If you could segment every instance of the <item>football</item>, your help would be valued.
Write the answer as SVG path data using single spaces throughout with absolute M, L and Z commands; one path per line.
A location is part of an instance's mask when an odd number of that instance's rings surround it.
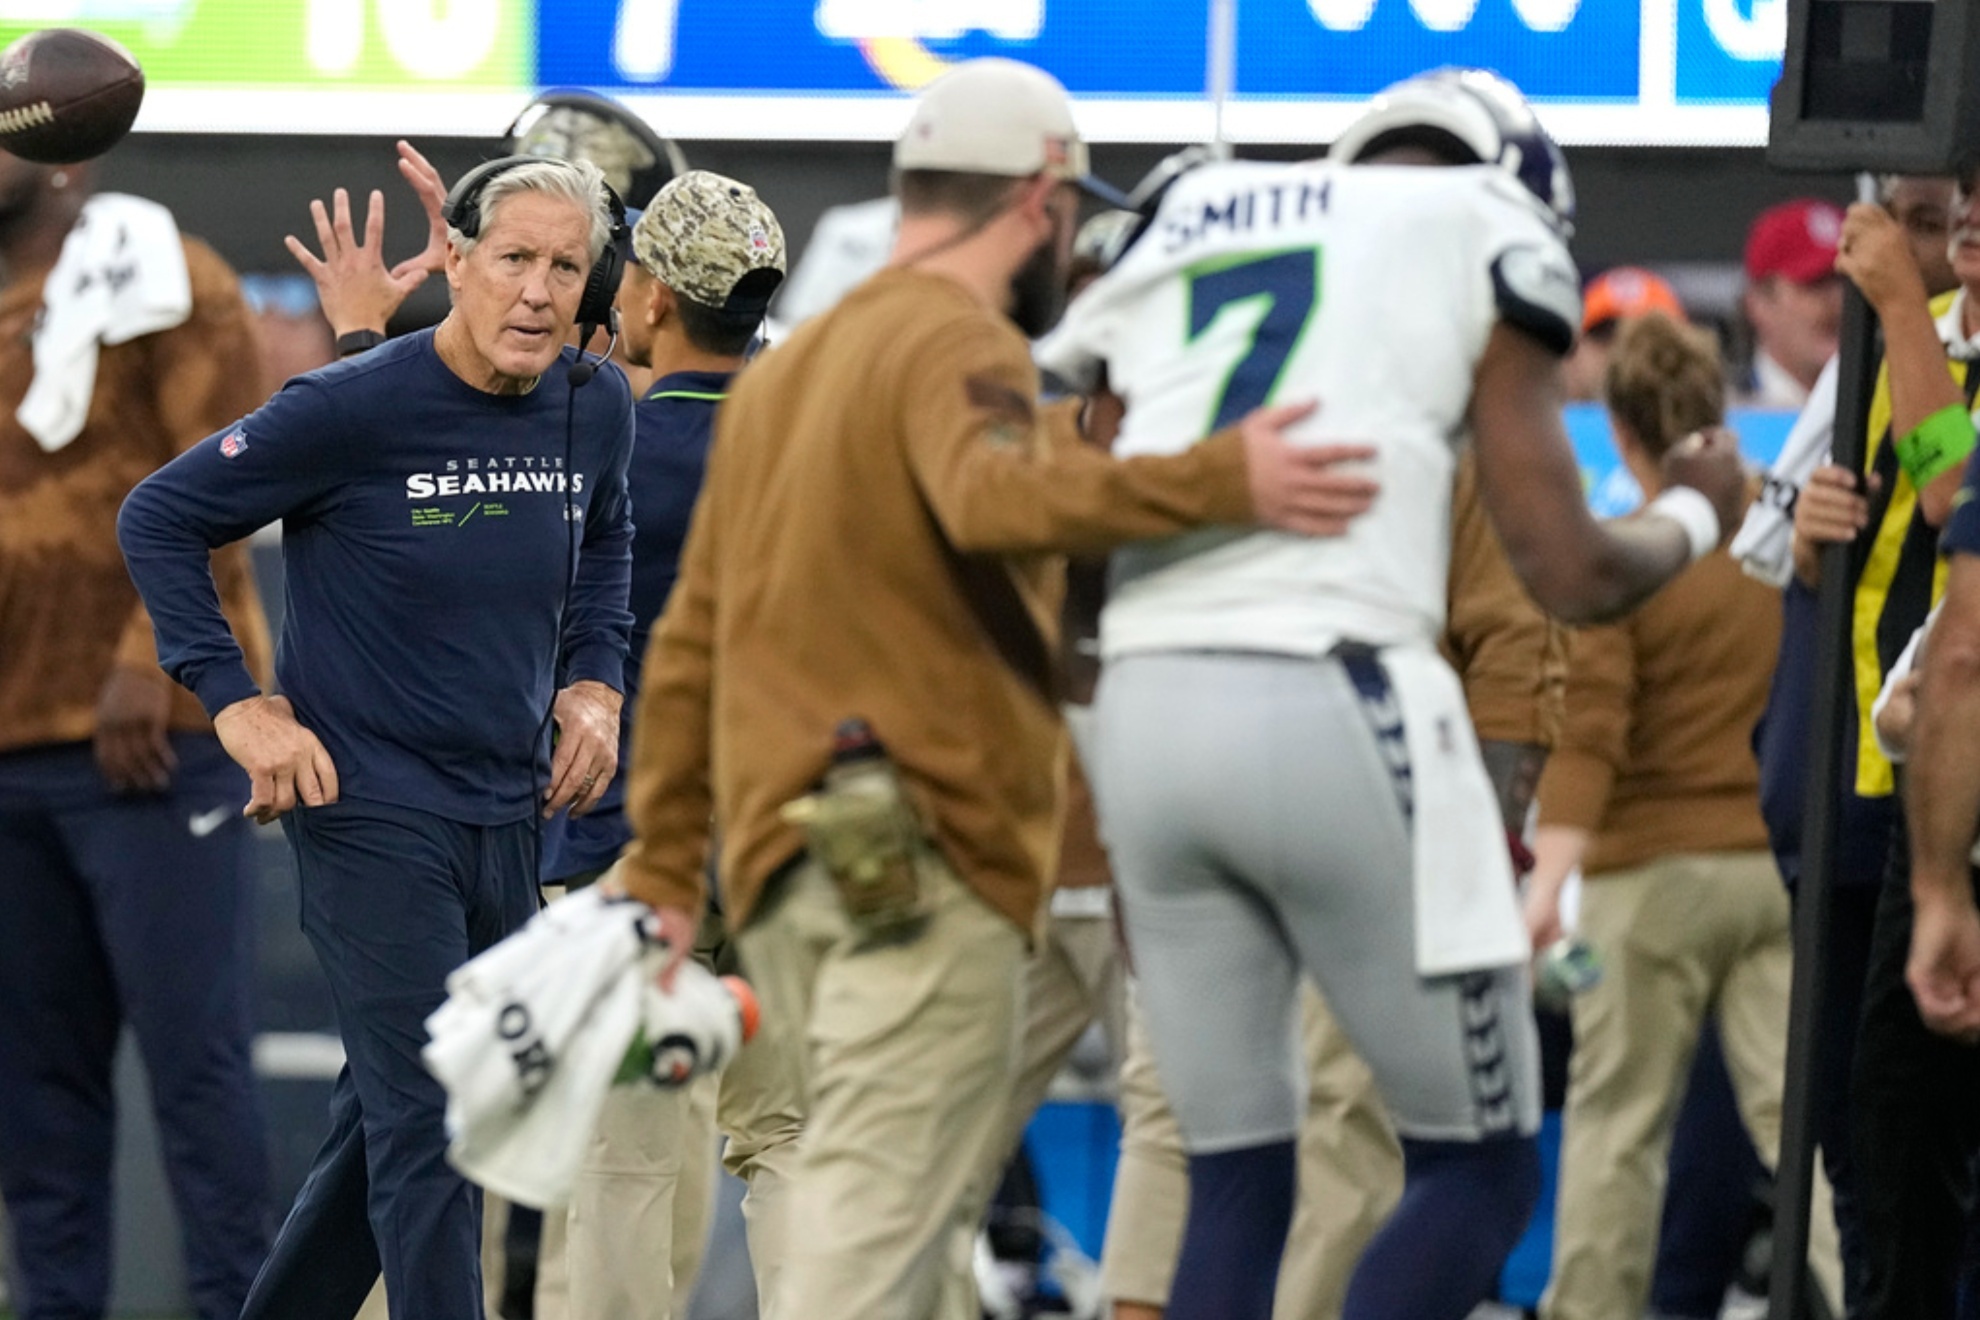
M 41 164 L 71 164 L 97 157 L 121 140 L 136 118 L 144 93 L 143 69 L 123 46 L 101 35 L 75 28 L 50 28 L 25 35 L 0 52 L 0 149 Z

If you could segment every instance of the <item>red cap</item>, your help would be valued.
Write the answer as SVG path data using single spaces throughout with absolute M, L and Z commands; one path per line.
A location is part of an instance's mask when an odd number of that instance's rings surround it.
M 1584 334 L 1601 326 L 1660 310 L 1681 322 L 1687 319 L 1681 302 L 1672 286 L 1660 276 L 1639 267 L 1623 266 L 1606 271 L 1591 281 L 1584 291 Z
M 1812 284 L 1832 276 L 1844 219 L 1842 210 L 1830 202 L 1805 198 L 1782 203 L 1761 213 L 1749 229 L 1743 260 L 1748 281 L 1757 282 L 1777 273 L 1798 284 Z

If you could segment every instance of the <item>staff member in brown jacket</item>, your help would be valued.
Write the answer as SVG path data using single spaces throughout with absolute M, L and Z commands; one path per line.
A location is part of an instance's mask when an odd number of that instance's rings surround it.
M 110 1288 L 113 1057 L 122 1026 L 131 1025 L 146 1068 L 184 1243 L 189 1291 L 201 1320 L 236 1316 L 267 1247 L 266 1145 L 250 1059 L 251 918 L 246 823 L 247 781 L 222 750 L 198 702 L 159 669 L 150 621 L 126 572 L 116 537 L 117 509 L 130 489 L 161 464 L 260 402 L 251 322 L 232 271 L 204 243 L 182 238 L 164 207 L 120 194 L 89 198 L 87 166 L 49 169 L 0 153 L 0 902 L 0 1187 L 9 1206 L 25 1316 L 102 1316 Z M 211 558 L 225 611 L 250 666 L 266 679 L 271 649 L 243 544 Z
M 764 1036 L 800 1053 L 809 1106 L 785 1213 L 801 1228 L 763 1313 L 771 1320 L 914 1320 L 969 1313 L 968 1245 L 982 1202 L 981 1156 L 1004 1113 L 1016 1043 L 1020 967 L 1058 841 L 1064 729 L 1044 671 L 1062 574 L 1053 552 L 1100 553 L 1123 541 L 1207 524 L 1267 522 L 1326 535 L 1369 503 L 1370 487 L 1327 474 L 1343 447 L 1289 448 L 1273 428 L 1305 409 L 1268 411 L 1174 459 L 1118 461 L 1080 445 L 1067 418 L 1040 414 L 1026 338 L 1055 319 L 1086 160 L 1063 88 L 1040 71 L 1002 59 L 961 64 L 924 91 L 894 155 L 903 218 L 889 267 L 741 375 L 723 411 L 679 581 L 649 652 L 628 807 L 639 837 L 624 861 L 628 891 L 680 917 L 698 906 L 711 814 L 722 839 L 723 903 L 764 1003 Z M 884 745 L 927 838 L 841 861 L 838 881 L 781 809 L 816 786 L 831 759 L 836 726 L 864 719 Z M 861 867 L 876 859 L 887 884 L 863 886 Z
M 1585 873 L 1578 929 L 1605 959 L 1605 979 L 1573 1001 L 1574 1047 L 1567 1098 L 1552 1279 L 1540 1310 L 1545 1320 L 1605 1320 L 1641 1313 L 1646 1305 L 1672 1123 L 1703 1018 L 1715 1011 L 1742 1116 L 1757 1149 L 1771 1165 L 1778 1147 L 1791 954 L 1789 903 L 1768 850 L 1750 738 L 1768 691 L 1779 639 L 1779 605 L 1772 589 L 1746 576 L 1723 548 L 1687 570 L 1622 624 L 1584 630 L 1574 638 L 1564 733 L 1540 781 L 1536 868 L 1528 891 L 1527 918 L 1537 949 L 1559 938 L 1561 887 L 1577 865 Z M 1691 433 L 1721 423 L 1725 390 L 1716 346 L 1709 336 L 1653 312 L 1624 326 L 1607 371 L 1605 391 L 1621 456 L 1646 493 L 1656 494 L 1662 454 Z M 1827 1283 L 1835 1283 L 1834 1222 L 1826 1207 L 1815 1216 L 1818 1264 Z

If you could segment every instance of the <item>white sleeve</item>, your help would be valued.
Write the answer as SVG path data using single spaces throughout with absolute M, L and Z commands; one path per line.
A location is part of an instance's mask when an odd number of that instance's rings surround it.
M 1090 395 L 1098 388 L 1102 372 L 1115 348 L 1119 300 L 1110 275 L 1102 275 L 1073 300 L 1059 324 L 1034 345 L 1034 359 L 1041 372 L 1058 379 L 1076 394 Z
M 1779 456 L 1766 476 L 1760 497 L 1751 505 L 1729 551 L 1749 575 L 1777 587 L 1785 585 L 1792 572 L 1792 516 L 1800 490 L 1816 467 L 1827 462 L 1834 430 L 1838 360 L 1831 357 L 1787 436 Z
M 1815 468 L 1827 461 L 1834 430 L 1839 376 L 1839 357 L 1832 356 L 1824 367 L 1794 423 L 1769 473 L 1770 482 L 1782 482 L 1797 492 Z
M 1893 764 L 1902 764 L 1907 758 L 1908 746 L 1894 746 L 1887 742 L 1879 721 L 1892 696 L 1898 682 L 1912 674 L 1916 667 L 1918 654 L 1938 617 L 1941 607 L 1934 607 L 1923 624 L 1914 633 L 1888 673 L 1871 710 L 1872 726 L 1878 748 Z

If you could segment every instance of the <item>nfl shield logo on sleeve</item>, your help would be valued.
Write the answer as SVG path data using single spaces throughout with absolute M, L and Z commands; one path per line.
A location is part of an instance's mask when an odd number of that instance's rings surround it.
M 236 429 L 225 437 L 219 445 L 219 451 L 224 458 L 231 459 L 236 457 L 248 447 L 247 439 L 243 430 Z

